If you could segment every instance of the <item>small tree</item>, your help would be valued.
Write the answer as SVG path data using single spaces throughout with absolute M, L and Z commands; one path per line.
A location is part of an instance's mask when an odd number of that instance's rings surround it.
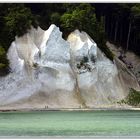
M 94 8 L 89 4 L 79 4 L 78 6 L 77 4 L 75 8 L 72 7 L 72 10 L 69 9 L 67 13 L 66 11 L 61 17 L 61 26 L 63 29 L 68 31 L 69 32 L 70 32 L 76 29 L 83 30 L 87 32 L 91 35 L 91 33 L 93 33 L 95 29 L 96 16 L 95 15 Z
M 37 23 L 35 19 L 30 10 L 30 9 L 24 7 L 24 5 L 19 5 L 14 7 L 8 8 L 8 12 L 9 12 L 4 18 L 5 20 L 6 28 L 8 28 L 10 34 L 14 35 L 14 36 L 16 35 L 20 36 L 27 32 L 28 30 L 28 28 L 29 30 L 32 24 L 35 28 L 37 25 Z
M 60 17 L 61 17 L 59 13 L 55 12 L 56 13 L 52 13 L 51 16 L 51 23 L 58 25 L 60 24 Z

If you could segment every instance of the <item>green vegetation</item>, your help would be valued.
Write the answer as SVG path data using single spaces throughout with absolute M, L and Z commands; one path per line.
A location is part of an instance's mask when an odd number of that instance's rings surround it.
M 66 12 L 62 15 L 60 21 L 61 19 L 61 26 L 64 30 L 68 29 L 66 30 L 70 32 L 76 29 L 83 30 L 89 33 L 90 35 L 90 33 L 94 33 L 94 35 L 96 34 L 92 31 L 90 30 L 95 30 L 95 26 L 96 22 L 95 12 L 93 11 L 95 11 L 94 7 L 93 7 L 89 4 L 79 4 L 77 7 L 76 5 L 74 10 L 69 10 L 71 11 Z
M 8 14 L 6 14 L 4 18 L 5 20 L 6 29 L 7 27 L 8 29 L 11 34 L 21 36 L 26 33 L 31 26 L 32 25 L 36 26 L 34 17 L 33 16 L 31 13 L 30 9 L 27 8 L 22 5 L 19 5 L 19 6 L 8 8 Z
M 136 91 L 135 89 L 131 88 L 129 93 L 126 99 L 126 103 L 133 106 L 138 106 L 140 103 L 140 91 Z
M 7 64 L 8 66 L 8 60 L 6 58 L 6 51 L 4 50 L 5 49 L 0 46 L 0 68 L 2 68 L 6 66 Z
M 109 59 L 113 61 L 114 57 L 114 55 L 110 49 L 104 45 L 105 43 L 101 45 L 99 44 L 98 46 L 105 54 Z
M 119 102 L 117 103 L 123 103 L 133 106 L 139 106 L 140 104 L 140 91 L 136 91 L 135 89 L 131 88 L 127 97 Z
M 7 59 L 6 52 L 4 48 L 0 46 L 0 75 L 4 75 L 8 73 L 8 68 L 9 70 L 8 66 L 9 68 L 9 63 Z
M 0 34 L 0 43 L 5 49 L 7 51 L 11 43 L 15 38 L 16 34 L 17 36 L 21 36 L 29 30 L 31 26 L 37 27 L 37 21 L 34 15 L 32 14 L 30 9 L 25 7 L 24 4 L 0 4 L 0 27 L 1 25 Z
M 57 24 L 55 25 L 60 24 L 60 17 L 61 17 L 59 13 L 58 12 L 54 12 L 56 13 L 51 14 L 51 23 L 55 24 Z

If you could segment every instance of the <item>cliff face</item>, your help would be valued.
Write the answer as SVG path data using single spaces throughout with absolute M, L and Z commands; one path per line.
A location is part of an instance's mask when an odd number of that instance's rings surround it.
M 128 93 L 129 88 L 126 81 L 120 75 L 115 63 L 112 62 L 104 56 L 104 55 L 99 49 L 94 41 L 84 32 L 80 32 L 77 30 L 70 34 L 67 41 L 62 38 L 62 34 L 59 30 L 59 28 L 52 24 L 46 32 L 39 28 L 37 29 L 31 29 L 29 33 L 20 38 L 16 38 L 14 42 L 12 43 L 8 53 L 8 58 L 10 61 L 11 73 L 6 77 L 0 78 L 0 108 L 6 109 L 10 109 L 17 108 L 15 109 L 28 108 L 83 108 L 87 107 L 91 108 L 98 107 L 102 107 L 117 106 L 116 102 L 124 98 Z M 131 73 L 127 74 L 136 82 L 132 82 L 132 86 L 138 87 L 138 85 Z
M 119 61 L 123 67 L 127 68 L 127 70 L 131 72 L 132 74 L 133 72 L 133 77 L 137 77 L 136 78 L 139 83 L 140 86 L 140 56 L 136 55 L 134 52 L 128 51 L 124 53 L 124 51 L 122 47 L 114 46 L 116 45 L 109 43 L 111 42 L 107 42 L 106 44 L 110 49 L 116 57 L 115 58 L 117 62 Z M 120 69 L 119 66 L 118 69 Z M 133 81 L 132 79 L 131 81 Z
M 92 107 L 104 107 L 108 105 L 115 105 L 115 103 L 123 98 L 127 95 L 126 88 L 125 90 L 120 82 L 119 75 L 116 65 L 104 56 L 104 55 L 99 49 L 94 41 L 84 32 L 74 31 L 76 32 L 71 33 L 68 38 L 68 42 L 70 42 L 71 54 L 72 64 L 75 71 L 78 82 L 78 84 L 81 95 L 85 101 L 86 105 Z

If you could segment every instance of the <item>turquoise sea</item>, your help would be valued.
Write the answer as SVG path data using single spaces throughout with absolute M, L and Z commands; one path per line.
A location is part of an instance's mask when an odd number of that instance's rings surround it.
M 56 136 L 68 137 L 77 136 L 89 136 L 97 137 L 114 136 L 121 137 L 119 136 L 131 137 L 135 137 L 140 136 L 140 111 L 120 110 L 122 111 L 104 110 L 106 111 L 100 110 L 101 111 L 95 110 L 97 111 L 42 111 L 20 112 L 1 112 L 0 115 L 0 136 Z

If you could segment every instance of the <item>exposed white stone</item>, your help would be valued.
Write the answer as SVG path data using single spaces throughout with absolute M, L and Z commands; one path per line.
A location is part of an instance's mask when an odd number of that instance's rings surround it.
M 68 42 L 70 42 L 71 52 L 71 56 L 73 59 L 73 66 L 76 73 L 77 71 L 77 77 L 81 95 L 82 95 L 84 100 L 85 100 L 86 105 L 90 106 L 91 107 L 109 104 L 113 104 L 112 103 L 120 100 L 125 97 L 124 91 L 125 93 L 125 91 L 119 81 L 118 73 L 116 65 L 107 58 L 104 55 L 99 49 L 94 41 L 84 32 L 80 32 L 76 30 L 76 31 L 70 34 L 68 38 Z M 84 62 L 80 68 L 76 67 L 81 63 L 78 62 L 83 61 L 84 57 L 88 57 L 88 62 Z M 91 61 L 93 56 L 95 62 Z
M 70 34 L 67 41 L 62 38 L 62 34 L 59 30 L 59 28 L 54 25 L 51 25 L 48 30 L 44 31 L 39 27 L 36 29 L 32 28 L 29 32 L 20 38 L 16 37 L 15 41 L 11 45 L 7 54 L 10 61 L 11 73 L 7 76 L 0 79 L 0 108 L 11 108 L 15 109 L 28 108 L 79 108 L 88 106 L 91 107 L 99 107 L 115 105 L 117 104 L 115 102 L 123 98 L 127 95 L 126 92 L 126 86 L 124 89 L 122 85 L 123 80 L 119 78 L 117 68 L 115 64 L 105 57 L 105 56 L 99 49 L 94 41 L 84 32 L 80 32 L 77 30 Z
M 16 37 L 15 41 L 11 45 L 8 52 L 8 58 L 10 61 L 11 71 L 13 72 L 6 77 L 0 80 L 0 105 L 14 104 L 18 103 L 19 104 L 26 104 L 26 108 L 31 106 L 28 100 L 32 96 L 32 102 L 35 107 L 40 97 L 36 94 L 44 93 L 45 100 L 42 101 L 42 106 L 69 107 L 67 108 L 79 107 L 80 104 L 75 95 L 75 80 L 69 63 L 70 59 L 69 43 L 62 39 L 62 34 L 59 30 L 59 28 L 52 24 L 47 31 L 44 31 L 38 27 L 37 29 L 32 28 L 29 32 L 20 38 Z

